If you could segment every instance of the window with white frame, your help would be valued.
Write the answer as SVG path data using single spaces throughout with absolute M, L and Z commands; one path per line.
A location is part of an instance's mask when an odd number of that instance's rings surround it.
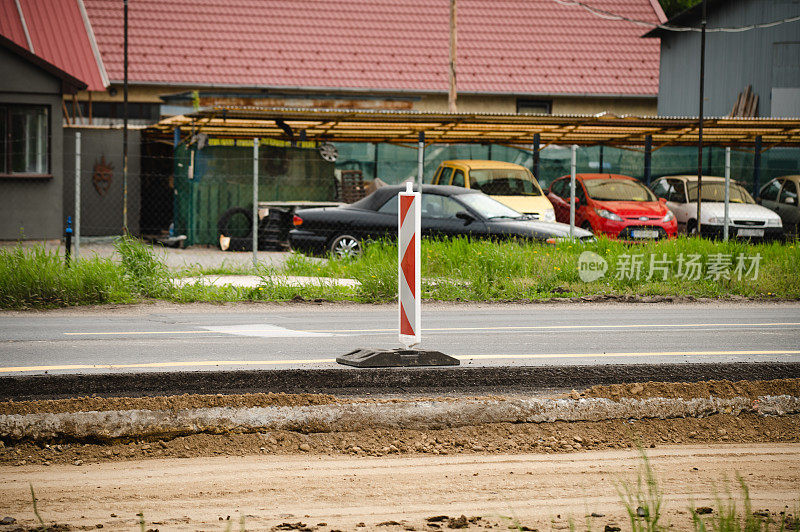
M 44 175 L 49 174 L 49 119 L 47 106 L 4 104 L 0 104 L 0 162 L 0 174 L 13 175 Z

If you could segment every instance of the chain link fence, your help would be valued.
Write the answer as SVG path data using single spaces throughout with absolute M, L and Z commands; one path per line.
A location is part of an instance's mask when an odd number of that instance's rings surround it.
M 77 239 L 121 236 L 124 232 L 170 246 L 210 246 L 228 250 L 264 250 L 288 250 L 290 229 L 306 229 L 296 224 L 295 215 L 302 209 L 312 207 L 332 207 L 357 201 L 382 184 L 393 185 L 418 178 L 418 149 L 391 144 L 337 143 L 321 151 L 315 143 L 299 142 L 293 145 L 269 139 L 213 139 L 200 134 L 181 138 L 177 143 L 149 136 L 145 130 L 130 130 L 126 180 L 123 184 L 122 133 L 119 129 L 97 128 L 65 128 L 63 146 L 63 218 L 69 218 Z M 775 177 L 800 174 L 800 148 L 771 148 L 762 153 L 757 167 L 753 150 L 731 150 L 731 178 L 754 196 Z M 429 183 L 442 161 L 458 159 L 480 159 L 509 162 L 533 169 L 533 153 L 529 147 L 466 144 L 427 146 L 424 153 L 424 180 Z M 576 173 L 621 173 L 647 182 L 643 149 L 594 146 L 577 148 Z M 650 181 L 666 175 L 697 175 L 697 148 L 668 146 L 653 150 L 650 165 Z M 552 181 L 570 173 L 571 147 L 547 146 L 539 152 L 537 178 L 545 194 Z M 707 146 L 703 153 L 703 175 L 723 176 L 725 172 L 725 148 Z M 347 220 L 332 220 L 324 238 L 344 232 Z M 329 251 L 331 243 L 326 240 L 321 249 Z

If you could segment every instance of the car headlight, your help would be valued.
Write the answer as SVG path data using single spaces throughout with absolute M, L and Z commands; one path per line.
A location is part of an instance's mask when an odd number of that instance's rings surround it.
M 555 214 L 554 209 L 548 209 L 543 212 L 541 220 L 542 219 L 543 221 L 552 222 L 556 221 L 556 217 Z
M 595 212 L 600 216 L 607 219 L 615 221 L 622 221 L 622 218 L 618 215 L 612 212 L 605 209 L 595 209 Z
M 782 227 L 782 222 L 780 218 L 771 218 L 767 220 L 766 225 L 772 227 Z
M 672 221 L 675 217 L 671 210 L 670 212 L 668 209 L 668 211 L 661 221 L 666 222 Z
M 572 237 L 566 236 L 561 236 L 557 237 L 551 237 L 546 239 L 545 242 L 549 244 L 555 245 L 559 243 L 574 242 L 580 238 L 576 236 Z

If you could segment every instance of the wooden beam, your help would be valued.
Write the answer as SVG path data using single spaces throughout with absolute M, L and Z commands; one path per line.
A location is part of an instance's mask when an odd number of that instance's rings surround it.
M 62 98 L 62 107 L 65 119 L 66 119 L 67 123 L 67 125 L 72 125 L 72 123 L 66 104 L 66 103 Z

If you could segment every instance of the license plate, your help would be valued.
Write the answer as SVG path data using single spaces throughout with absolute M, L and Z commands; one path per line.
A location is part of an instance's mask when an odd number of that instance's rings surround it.
M 652 239 L 659 237 L 659 232 L 655 230 L 643 230 L 632 230 L 631 235 L 633 238 Z
M 738 229 L 738 236 L 755 237 L 764 237 L 764 229 Z

